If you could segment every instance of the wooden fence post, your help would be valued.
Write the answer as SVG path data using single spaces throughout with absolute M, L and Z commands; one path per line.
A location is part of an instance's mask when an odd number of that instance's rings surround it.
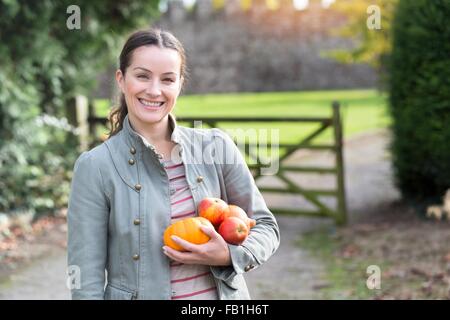
M 335 101 L 332 103 L 333 113 L 333 125 L 336 148 L 336 157 L 337 179 L 337 192 L 338 190 L 337 199 L 338 200 L 337 207 L 337 212 L 336 223 L 339 225 L 343 225 L 347 222 L 347 218 L 346 214 L 347 212 L 345 194 L 344 172 L 343 151 L 343 131 L 342 124 L 340 116 L 340 106 L 339 102 Z
M 77 124 L 79 135 L 79 139 L 80 143 L 79 148 L 80 152 L 88 150 L 89 146 L 89 124 L 88 120 L 89 116 L 89 106 L 87 97 L 80 95 L 76 95 L 76 101 L 75 105 L 76 111 Z

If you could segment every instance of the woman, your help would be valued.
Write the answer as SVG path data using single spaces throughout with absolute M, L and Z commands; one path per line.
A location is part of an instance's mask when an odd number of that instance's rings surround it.
M 250 299 L 243 274 L 261 265 L 273 254 L 279 245 L 279 230 L 275 218 L 268 209 L 238 149 L 228 135 L 217 129 L 194 129 L 178 126 L 171 114 L 186 78 L 186 60 L 184 50 L 179 41 L 169 32 L 154 29 L 136 32 L 129 37 L 120 55 L 120 67 L 116 73 L 116 80 L 122 93 L 120 106 L 111 113 L 111 130 L 108 140 L 80 156 L 75 164 L 69 203 L 68 224 L 68 262 L 71 269 L 79 270 L 78 286 L 72 287 L 72 298 L 77 299 Z M 214 229 L 205 227 L 203 231 L 211 238 L 205 245 L 195 245 L 178 238 L 173 239 L 189 251 L 181 253 L 163 245 L 163 232 L 170 223 L 189 216 L 195 216 L 198 203 L 205 197 L 221 198 L 228 203 L 238 205 L 258 222 L 241 246 L 227 244 Z

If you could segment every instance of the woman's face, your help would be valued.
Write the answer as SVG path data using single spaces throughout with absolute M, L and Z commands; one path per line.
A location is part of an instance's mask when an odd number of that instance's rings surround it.
M 174 107 L 182 86 L 182 81 L 180 73 L 181 61 L 180 55 L 176 50 L 149 45 L 136 48 L 132 54 L 131 63 L 126 70 L 125 75 L 118 69 L 116 73 L 116 79 L 121 90 L 124 95 L 127 104 L 130 121 L 144 125 L 153 124 L 157 123 L 166 118 L 168 114 Z

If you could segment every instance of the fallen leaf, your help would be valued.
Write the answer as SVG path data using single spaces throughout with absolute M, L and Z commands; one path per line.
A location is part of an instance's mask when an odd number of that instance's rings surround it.
M 314 290 L 319 290 L 327 288 L 331 286 L 330 283 L 318 283 L 312 286 L 313 291 Z
M 431 294 L 433 290 L 432 281 L 425 281 L 427 282 L 423 282 L 421 286 L 421 290 L 426 294 L 429 295 Z
M 352 257 L 359 254 L 361 251 L 361 250 L 357 245 L 353 244 L 349 244 L 342 250 L 341 255 L 346 258 Z
M 450 262 L 450 252 L 448 252 L 443 258 L 444 261 L 446 262 Z
M 431 274 L 430 274 L 424 270 L 421 269 L 416 267 L 412 267 L 410 270 L 410 272 L 414 275 L 421 276 L 426 278 L 430 278 L 431 276 Z

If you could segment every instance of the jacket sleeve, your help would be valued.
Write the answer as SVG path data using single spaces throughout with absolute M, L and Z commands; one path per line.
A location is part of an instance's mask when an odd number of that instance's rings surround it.
M 68 259 L 69 271 L 74 270 L 73 278 L 71 287 L 72 299 L 104 299 L 105 272 L 107 255 L 107 233 L 109 210 L 109 204 L 103 188 L 102 178 L 98 166 L 89 152 L 84 152 L 75 163 L 68 208 Z
M 215 134 L 216 150 L 216 160 L 221 162 L 222 171 L 226 194 L 227 202 L 238 206 L 245 210 L 249 216 L 256 220 L 256 225 L 252 228 L 250 233 L 246 240 L 239 246 L 229 244 L 232 265 L 228 267 L 213 267 L 212 272 L 218 278 L 226 281 L 233 277 L 234 275 L 244 273 L 260 266 L 271 257 L 278 248 L 280 241 L 280 234 L 278 225 L 274 216 L 269 210 L 241 153 L 231 138 L 225 133 L 218 129 L 213 129 Z

